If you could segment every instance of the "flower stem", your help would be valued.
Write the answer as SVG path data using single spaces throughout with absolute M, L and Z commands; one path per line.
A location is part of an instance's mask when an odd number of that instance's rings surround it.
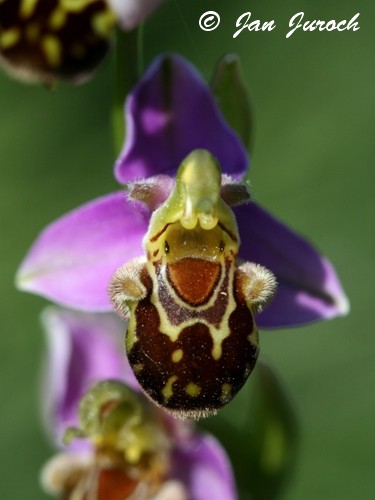
M 125 132 L 124 105 L 126 97 L 138 80 L 141 74 L 142 69 L 143 47 L 142 41 L 143 27 L 139 27 L 129 32 L 125 32 L 117 27 L 115 37 L 114 50 L 115 54 L 114 59 L 114 89 L 113 112 L 112 120 L 113 124 L 113 133 L 115 150 L 116 156 L 121 150 L 124 142 Z

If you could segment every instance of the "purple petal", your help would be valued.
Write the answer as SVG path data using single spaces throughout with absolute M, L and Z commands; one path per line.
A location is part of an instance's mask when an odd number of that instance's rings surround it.
M 334 269 L 330 262 L 322 256 L 303 238 L 290 230 L 260 207 L 253 203 L 234 208 L 239 227 L 241 242 L 240 257 L 263 265 L 272 271 L 276 276 L 278 283 L 278 289 L 275 297 L 272 301 L 258 317 L 257 322 L 259 326 L 267 328 L 292 326 L 311 322 L 320 319 L 326 319 L 347 314 L 349 307 L 347 299 Z
M 130 30 L 136 27 L 141 22 L 164 1 L 162 0 L 109 0 L 109 3 L 116 15 L 119 23 L 124 30 Z
M 77 425 L 77 407 L 80 399 L 95 381 L 107 379 L 120 379 L 135 389 L 139 387 L 128 364 L 124 348 L 122 347 L 125 328 L 125 323 L 113 314 L 93 314 L 68 311 L 54 307 L 49 307 L 43 314 L 42 319 L 47 338 L 48 350 L 42 398 L 43 402 L 43 411 L 47 427 L 54 436 L 56 441 L 60 442 L 62 434 L 68 425 Z M 83 441 L 78 440 L 73 443 L 74 448 L 82 448 Z
M 17 284 L 20 289 L 39 294 L 63 305 L 78 309 L 99 311 L 112 310 L 107 294 L 107 287 L 110 279 L 116 269 L 130 259 L 143 254 L 141 242 L 149 224 L 144 218 L 125 198 L 124 193 L 117 192 L 95 200 L 69 213 L 52 223 L 39 236 L 21 265 L 17 275 Z
M 183 59 L 174 55 L 158 58 L 150 68 L 129 97 L 126 104 L 127 134 L 125 145 L 115 167 L 115 176 L 120 183 L 126 183 L 136 179 L 150 177 L 161 173 L 175 175 L 180 162 L 194 149 L 201 148 L 209 150 L 219 161 L 224 172 L 238 178 L 243 176 L 247 167 L 247 159 L 245 149 L 236 134 L 228 127 L 216 105 L 210 90 L 193 67 Z
M 194 500 L 206 500 L 210 498 L 217 500 L 235 500 L 237 497 L 233 473 L 229 460 L 224 450 L 215 438 L 207 434 L 196 436 L 189 442 L 179 448 L 174 452 L 172 477 L 181 481 L 186 487 L 190 494 L 189 499 Z

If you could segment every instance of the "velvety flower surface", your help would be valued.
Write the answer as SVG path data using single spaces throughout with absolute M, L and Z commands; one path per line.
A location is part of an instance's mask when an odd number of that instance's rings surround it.
M 119 379 L 136 391 L 140 391 L 120 346 L 124 327 L 123 323 L 113 315 L 82 313 L 51 307 L 44 312 L 43 319 L 48 342 L 48 354 L 44 379 L 45 385 L 43 393 L 45 414 L 49 429 L 55 429 L 54 439 L 57 444 L 61 443 L 61 433 L 67 426 L 78 425 L 77 405 L 84 394 L 95 382 L 105 379 Z M 205 500 L 215 492 L 215 498 L 223 500 L 235 500 L 236 493 L 231 467 L 225 452 L 215 438 L 207 434 L 198 433 L 190 423 L 177 421 L 171 418 L 164 412 L 152 406 L 152 410 L 162 420 L 167 431 L 169 460 L 165 481 L 166 490 L 160 500 L 171 498 L 176 500 L 181 497 L 168 497 L 166 491 L 170 489 L 186 493 L 180 499 Z M 91 466 L 94 459 L 92 447 L 84 440 L 76 440 L 49 463 L 43 474 L 43 479 L 48 490 L 53 492 L 53 476 L 61 477 L 76 470 Z M 178 485 L 179 489 L 172 488 Z
M 208 88 L 190 64 L 176 56 L 167 56 L 157 60 L 134 89 L 126 103 L 127 136 L 123 151 L 116 163 L 115 176 L 122 184 L 148 177 L 146 184 L 158 186 L 156 204 L 164 201 L 169 193 L 172 183 L 168 176 L 174 176 L 180 163 L 187 153 L 196 148 L 208 149 L 221 163 L 223 173 L 237 179 L 242 177 L 247 167 L 246 154 L 240 141 L 223 119 Z M 143 254 L 142 239 L 147 230 L 150 211 L 117 193 L 93 201 L 60 218 L 45 229 L 34 244 L 19 269 L 17 281 L 21 289 L 40 294 L 61 304 L 75 308 L 96 311 L 111 310 L 106 288 L 115 270 L 132 257 Z M 345 314 L 348 310 L 348 302 L 332 265 L 304 239 L 289 229 L 253 201 L 234 208 L 242 241 L 239 257 L 265 266 L 275 274 L 278 282 L 278 292 L 272 304 L 258 316 L 257 323 L 259 327 L 279 327 L 301 324 Z

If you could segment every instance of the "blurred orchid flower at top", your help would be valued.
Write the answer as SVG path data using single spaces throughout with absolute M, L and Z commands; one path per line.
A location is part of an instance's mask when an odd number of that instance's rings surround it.
M 7 0 L 1 0 L 0 5 L 0 60 L 9 72 L 18 78 L 31 82 L 42 82 L 50 84 L 59 79 L 77 83 L 85 81 L 103 59 L 109 48 L 111 35 L 116 24 L 126 31 L 134 28 L 148 16 L 163 0 Z
M 19 269 L 17 277 L 18 288 L 42 295 L 60 304 L 73 308 L 94 311 L 107 311 L 111 309 L 107 291 L 109 282 L 115 270 L 128 261 L 143 254 L 142 240 L 147 230 L 152 210 L 164 202 L 172 189 L 177 169 L 184 158 L 194 149 L 204 148 L 217 158 L 223 172 L 222 195 L 230 205 L 234 201 L 226 198 L 226 186 L 243 177 L 248 167 L 246 152 L 238 137 L 226 124 L 209 89 L 191 65 L 176 55 L 157 59 L 128 97 L 126 104 L 127 135 L 123 150 L 115 166 L 115 177 L 122 184 L 128 184 L 130 197 L 119 191 L 91 201 L 49 225 L 36 240 Z M 272 303 L 257 316 L 257 325 L 261 327 L 283 327 L 302 324 L 346 314 L 348 310 L 348 302 L 332 264 L 304 239 L 289 229 L 257 204 L 252 201 L 233 207 L 241 240 L 239 258 L 260 264 L 273 271 L 278 283 L 278 291 Z M 141 192 L 142 203 L 135 200 L 137 190 Z
M 120 346 L 123 324 L 115 315 L 80 313 L 52 307 L 43 312 L 43 321 L 47 337 L 48 347 L 43 387 L 44 417 L 55 445 L 61 448 L 61 436 L 69 425 L 66 437 L 70 442 L 44 466 L 41 477 L 42 485 L 46 492 L 63 499 L 92 498 L 99 500 L 134 498 L 141 500 L 206 500 L 210 495 L 219 500 L 235 500 L 237 496 L 231 466 L 224 450 L 216 439 L 208 433 L 201 433 L 189 422 L 176 421 L 150 403 L 141 393 Z

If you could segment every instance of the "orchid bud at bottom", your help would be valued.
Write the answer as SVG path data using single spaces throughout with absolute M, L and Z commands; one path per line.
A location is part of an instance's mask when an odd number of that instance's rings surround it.
M 92 387 L 82 398 L 79 405 L 79 426 L 68 428 L 64 437 L 65 444 L 69 444 L 73 439 L 84 439 L 93 446 L 91 451 L 83 452 L 66 452 L 58 455 L 48 462 L 42 473 L 42 483 L 46 491 L 62 499 L 82 499 L 91 498 L 99 500 L 105 500 L 133 498 L 141 499 L 164 498 L 159 492 L 172 490 L 175 500 L 186 500 L 183 487 L 167 480 L 169 466 L 171 441 L 162 414 L 140 394 L 136 393 L 119 381 L 101 381 Z

